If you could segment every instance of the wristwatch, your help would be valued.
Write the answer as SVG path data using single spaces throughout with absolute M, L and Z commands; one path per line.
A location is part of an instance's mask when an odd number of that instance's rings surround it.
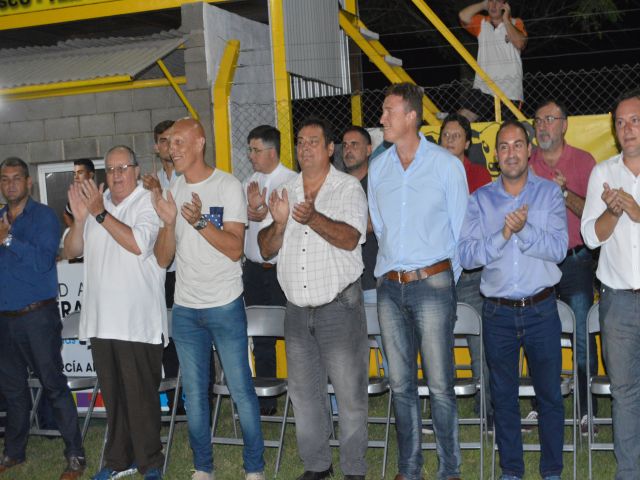
M 109 212 L 105 209 L 104 211 L 97 215 L 96 214 L 95 220 L 96 218 L 97 223 L 102 224 L 104 221 L 108 213 Z
M 8 234 L 5 238 L 2 243 L 2 245 L 6 248 L 10 247 L 10 246 L 12 242 L 12 234 Z
M 198 221 L 194 224 L 193 225 L 194 228 L 199 231 L 205 228 L 209 222 L 206 216 L 202 214 Z
M 568 189 L 565 188 L 562 193 L 563 193 L 563 197 L 566 199 L 568 196 Z

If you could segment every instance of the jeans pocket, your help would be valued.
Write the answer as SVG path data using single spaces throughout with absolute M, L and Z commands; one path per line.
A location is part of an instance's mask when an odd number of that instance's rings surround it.
M 337 303 L 346 308 L 351 310 L 356 308 L 363 304 L 362 293 L 359 282 L 350 285 L 337 295 L 336 300 Z

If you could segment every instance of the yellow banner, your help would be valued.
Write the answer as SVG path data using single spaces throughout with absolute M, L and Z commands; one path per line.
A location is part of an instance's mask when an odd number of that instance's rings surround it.
M 605 160 L 618 153 L 613 132 L 610 113 L 601 115 L 594 115 L 569 117 L 569 123 L 566 138 L 567 143 L 591 153 L 598 162 Z M 472 123 L 473 137 L 469 155 L 470 159 L 475 163 L 482 163 L 484 157 L 484 162 L 492 175 L 496 177 L 499 173 L 495 156 L 495 145 L 496 135 L 500 124 L 496 122 Z M 426 137 L 437 143 L 440 127 L 430 126 L 423 126 L 422 131 Z M 534 139 L 534 129 L 530 122 L 528 126 L 530 138 Z

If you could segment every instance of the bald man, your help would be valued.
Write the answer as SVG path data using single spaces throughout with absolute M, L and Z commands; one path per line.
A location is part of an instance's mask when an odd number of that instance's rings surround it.
M 239 416 L 244 442 L 243 462 L 247 480 L 264 480 L 264 445 L 259 416 L 259 406 L 246 353 L 248 348 L 247 323 L 244 307 L 241 263 L 247 214 L 241 183 L 233 176 L 207 164 L 204 159 L 205 135 L 201 124 L 195 120 L 187 118 L 176 121 L 169 131 L 169 153 L 177 172 L 181 174 L 164 197 L 159 188 L 153 191 L 154 206 L 164 224 L 159 233 L 155 248 L 159 264 L 165 267 L 176 257 L 176 286 L 173 313 L 173 334 L 183 375 L 190 443 L 193 453 L 195 471 L 192 480 L 214 480 L 214 470 L 211 440 L 208 392 L 211 345 L 215 345 L 225 372 L 225 377 Z

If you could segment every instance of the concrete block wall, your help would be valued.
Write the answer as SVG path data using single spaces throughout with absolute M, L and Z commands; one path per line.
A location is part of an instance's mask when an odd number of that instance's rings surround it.
M 145 172 L 152 168 L 153 152 L 153 126 L 162 120 L 175 119 L 186 116 L 188 112 L 172 88 L 168 87 L 128 90 L 89 94 L 63 96 L 31 100 L 0 102 L 0 161 L 9 156 L 18 156 L 33 167 L 32 175 L 36 175 L 36 164 L 70 161 L 80 158 L 100 158 L 111 147 L 118 144 L 126 144 L 135 150 Z

